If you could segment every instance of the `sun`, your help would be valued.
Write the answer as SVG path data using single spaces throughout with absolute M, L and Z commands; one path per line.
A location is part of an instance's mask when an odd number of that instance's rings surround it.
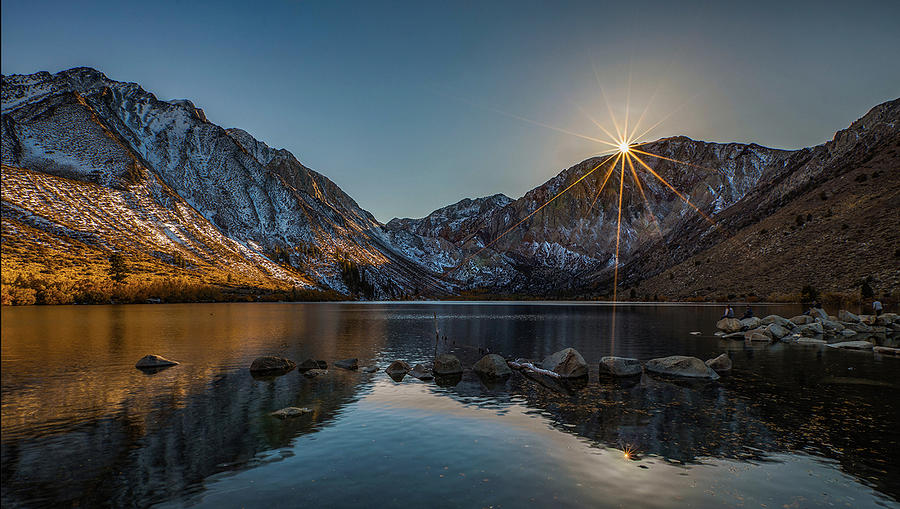
M 629 144 L 625 141 L 623 141 L 619 143 L 618 147 L 619 151 L 621 154 L 625 154 L 629 152 L 630 148 Z

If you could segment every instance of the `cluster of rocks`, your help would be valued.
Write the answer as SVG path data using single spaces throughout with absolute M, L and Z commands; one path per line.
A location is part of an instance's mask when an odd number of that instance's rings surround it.
M 900 315 L 893 313 L 885 313 L 879 316 L 871 315 L 857 315 L 845 310 L 840 310 L 837 316 L 829 315 L 822 308 L 812 308 L 809 313 L 788 318 L 773 314 L 762 318 L 751 317 L 742 319 L 724 318 L 717 322 L 717 334 L 727 339 L 735 339 L 753 342 L 772 342 L 777 341 L 804 344 L 822 344 L 835 348 L 866 350 L 874 350 L 874 344 L 864 338 L 884 336 L 900 333 Z M 898 355 L 898 349 L 889 347 L 879 347 L 879 353 L 889 355 Z

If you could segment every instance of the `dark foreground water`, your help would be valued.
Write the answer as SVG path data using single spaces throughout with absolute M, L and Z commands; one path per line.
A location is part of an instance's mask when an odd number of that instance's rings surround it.
M 615 341 L 610 340 L 610 305 L 528 304 L 217 304 L 4 308 L 2 318 L 2 506 L 75 506 L 332 507 L 520 507 L 716 507 L 898 507 L 900 498 L 900 359 L 796 344 L 764 345 L 722 340 L 712 335 L 720 307 L 684 305 L 619 305 Z M 504 384 L 485 384 L 470 372 L 441 386 L 408 377 L 398 384 L 380 371 L 372 374 L 331 369 L 324 377 L 309 380 L 296 371 L 274 379 L 254 380 L 247 368 L 255 356 L 276 353 L 298 360 L 358 357 L 361 365 L 384 367 L 396 358 L 425 363 L 434 354 L 434 316 L 449 345 L 487 348 L 507 356 L 538 358 L 568 345 L 577 348 L 592 365 L 589 383 L 559 393 L 516 375 Z M 734 372 L 715 382 L 681 382 L 650 377 L 621 382 L 598 381 L 596 362 L 611 353 L 643 359 L 680 353 L 708 359 L 726 350 L 733 357 Z M 146 353 L 159 353 L 182 364 L 155 374 L 145 374 L 132 367 Z M 268 413 L 286 406 L 309 406 L 315 413 L 281 422 Z M 799 308 L 774 305 L 756 312 L 794 315 Z

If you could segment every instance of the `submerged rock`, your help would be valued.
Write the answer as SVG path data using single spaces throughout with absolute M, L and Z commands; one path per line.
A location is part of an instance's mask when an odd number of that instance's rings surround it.
M 350 370 L 357 370 L 359 366 L 358 365 L 358 358 L 347 359 L 339 360 L 334 362 L 334 366 L 337 367 Z
M 327 369 L 327 363 L 322 360 L 315 360 L 310 358 L 303 361 L 298 367 L 299 370 L 302 371 L 313 369 Z
M 373 373 L 377 371 L 377 367 L 373 366 L 367 366 L 362 368 L 362 371 L 366 373 Z
M 424 381 L 428 380 L 432 380 L 434 378 L 432 374 L 430 369 L 426 366 L 422 364 L 416 364 L 409 372 L 408 374 L 416 378 Z
M 296 366 L 295 362 L 286 358 L 275 356 L 264 356 L 256 359 L 251 363 L 250 369 L 251 373 L 264 374 L 273 374 L 278 373 L 283 374 L 293 370 Z
M 287 407 L 282 409 L 275 411 L 269 414 L 280 419 L 285 419 L 300 416 L 314 412 L 310 409 L 305 407 Z
M 437 356 L 434 361 L 433 369 L 433 373 L 438 376 L 443 376 L 461 374 L 463 371 L 461 363 L 455 355 L 445 353 Z
M 847 341 L 843 342 L 829 344 L 826 346 L 833 348 L 847 349 L 862 350 L 872 350 L 874 346 L 871 342 L 865 341 Z
M 707 360 L 705 363 L 708 367 L 712 368 L 715 372 L 720 373 L 730 371 L 732 368 L 732 362 L 730 358 L 726 353 L 722 353 L 722 354 L 712 359 Z
M 732 333 L 741 331 L 744 328 L 740 321 L 734 318 L 723 318 L 716 323 L 716 328 L 727 333 Z
M 719 378 L 718 374 L 701 360 L 695 357 L 683 356 L 670 356 L 668 357 L 652 359 L 645 364 L 645 368 L 649 371 L 656 373 L 667 375 L 694 378 L 704 378 L 714 380 Z
M 638 359 L 612 356 L 606 356 L 601 358 L 599 365 L 599 371 L 601 375 L 606 375 L 616 377 L 627 377 L 640 375 L 644 372 L 642 366 Z
M 411 369 L 410 365 L 406 362 L 401 360 L 394 360 L 385 370 L 386 373 L 393 378 L 398 376 L 401 380 Z
M 328 370 L 315 368 L 316 369 L 310 369 L 302 372 L 303 376 L 309 378 L 313 378 L 326 375 L 328 374 Z
M 483 357 L 473 366 L 473 370 L 480 375 L 489 378 L 504 378 L 510 376 L 512 372 L 504 358 L 496 354 L 488 354 Z
M 586 377 L 588 373 L 588 367 L 586 362 L 579 352 L 572 348 L 566 348 L 550 355 L 545 358 L 541 364 L 542 368 L 556 372 L 563 378 L 575 378 Z
M 180 364 L 176 361 L 173 361 L 158 355 L 150 354 L 141 358 L 135 365 L 136 368 L 141 369 L 155 369 L 173 366 Z

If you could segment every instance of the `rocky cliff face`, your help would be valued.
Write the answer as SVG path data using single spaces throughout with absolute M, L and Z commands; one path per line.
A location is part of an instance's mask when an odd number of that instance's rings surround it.
M 396 296 L 421 287 L 440 294 L 449 287 L 392 250 L 379 223 L 326 177 L 303 166 L 288 151 L 271 149 L 240 129 L 227 130 L 209 122 L 203 112 L 188 101 L 162 101 L 136 84 L 112 81 L 94 69 L 78 68 L 51 75 L 3 76 L 2 164 L 96 185 L 102 188 L 125 191 L 167 210 L 182 202 L 222 235 L 261 257 L 277 260 L 292 277 L 280 278 L 291 284 L 302 278 L 320 286 L 371 298 Z M 4 203 L 21 201 L 18 187 L 4 185 Z M 178 248 L 177 240 L 160 239 L 160 252 Z M 194 222 L 194 218 L 183 218 L 184 223 Z

